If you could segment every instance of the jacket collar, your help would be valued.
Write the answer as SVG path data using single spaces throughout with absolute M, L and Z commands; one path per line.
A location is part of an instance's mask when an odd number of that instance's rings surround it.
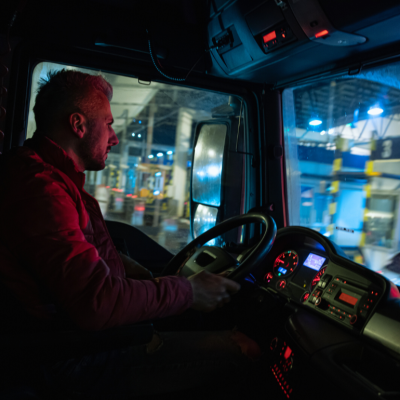
M 82 190 L 85 182 L 85 173 L 80 172 L 76 164 L 60 146 L 46 136 L 39 136 L 25 141 L 24 146 L 28 147 L 37 153 L 41 157 L 44 162 L 49 164 L 65 173 L 75 184 L 79 190 Z

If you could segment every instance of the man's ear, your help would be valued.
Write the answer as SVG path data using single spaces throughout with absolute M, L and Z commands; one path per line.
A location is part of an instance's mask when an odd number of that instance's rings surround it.
M 74 113 L 69 116 L 69 124 L 72 130 L 75 134 L 77 136 L 78 136 L 81 140 L 84 135 L 85 134 L 87 129 L 86 125 L 87 121 L 86 117 L 83 114 L 79 113 Z

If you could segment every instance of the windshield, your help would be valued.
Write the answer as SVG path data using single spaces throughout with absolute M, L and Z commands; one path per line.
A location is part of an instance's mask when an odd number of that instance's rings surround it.
M 290 225 L 300 225 L 318 231 L 341 247 L 350 259 L 384 275 L 396 284 L 400 285 L 400 223 L 399 219 L 400 191 L 400 63 L 368 70 L 353 77 L 324 81 L 296 88 L 286 89 L 283 94 L 283 106 L 289 221 Z

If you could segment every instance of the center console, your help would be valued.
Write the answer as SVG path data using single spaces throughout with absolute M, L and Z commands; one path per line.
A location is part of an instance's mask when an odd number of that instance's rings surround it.
M 372 284 L 368 286 L 362 285 L 358 283 L 350 281 L 342 277 L 338 276 L 333 277 L 329 275 L 325 274 L 321 278 L 308 300 L 308 303 L 317 307 L 319 311 L 331 317 L 341 321 L 345 324 L 358 329 L 362 329 L 369 315 L 382 294 L 377 286 Z

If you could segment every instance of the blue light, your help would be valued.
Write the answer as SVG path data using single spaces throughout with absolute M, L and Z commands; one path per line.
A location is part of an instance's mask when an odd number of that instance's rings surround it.
M 160 192 L 161 191 L 157 190 L 153 192 L 153 195 L 157 196 L 158 194 L 159 196 Z
M 150 154 L 151 155 L 148 155 L 149 160 L 150 159 L 154 158 L 154 155 Z
M 155 176 L 160 176 L 163 174 L 161 172 L 157 172 L 156 171 Z
M 382 108 L 378 107 L 374 107 L 369 110 L 368 109 L 368 114 L 374 116 L 376 116 L 382 114 L 384 110 Z
M 167 151 L 168 156 L 169 155 L 173 154 L 173 151 Z
M 160 153 L 157 153 L 157 157 L 163 157 L 163 153 L 162 152 L 158 152 Z
M 138 121 L 140 125 L 142 122 L 141 120 Z
M 138 138 L 141 138 L 141 134 L 138 134 Z
M 135 133 L 132 133 L 132 137 L 135 137 Z
M 309 124 L 309 125 L 313 126 L 317 126 L 322 124 L 322 121 L 318 119 L 314 119 L 310 121 Z

